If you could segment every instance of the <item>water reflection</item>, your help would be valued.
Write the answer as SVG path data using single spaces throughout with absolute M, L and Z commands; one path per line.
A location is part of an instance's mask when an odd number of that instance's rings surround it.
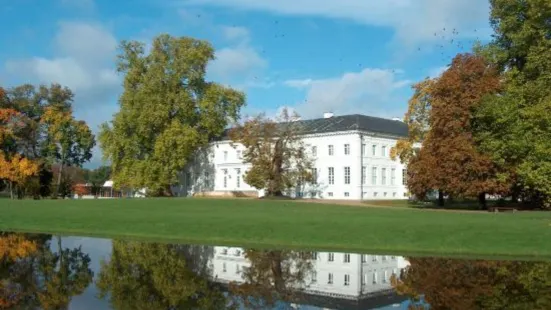
M 425 309 L 430 304 L 432 309 L 551 309 L 551 264 L 546 262 L 483 261 L 434 258 L 421 258 L 329 252 L 313 252 L 249 249 L 234 247 L 182 245 L 73 237 L 59 237 L 44 235 L 0 233 L 0 309 L 256 309 Z

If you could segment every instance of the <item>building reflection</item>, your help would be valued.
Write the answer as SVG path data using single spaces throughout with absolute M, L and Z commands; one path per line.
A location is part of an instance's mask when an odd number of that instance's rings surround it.
M 360 309 L 380 307 L 402 302 L 408 298 L 396 294 L 391 283 L 392 276 L 399 276 L 409 264 L 405 258 L 400 256 L 378 255 L 366 255 L 349 253 L 327 252 L 289 252 L 285 255 L 281 255 L 282 251 L 248 250 L 236 247 L 215 246 L 213 251 L 214 255 L 211 262 L 212 273 L 214 281 L 238 288 L 248 287 L 256 293 L 260 290 L 275 291 L 280 298 L 296 307 L 300 304 L 312 305 L 328 309 Z M 264 263 L 267 268 L 266 276 L 272 279 L 251 278 L 250 271 L 251 265 L 257 269 L 259 253 L 265 253 L 265 257 L 279 255 L 292 261 L 280 261 L 278 264 L 288 268 L 287 275 L 295 280 L 281 279 L 281 282 L 287 282 L 285 287 L 277 287 L 277 280 L 274 275 L 274 263 Z M 249 282 L 259 282 L 268 283 L 268 287 L 263 288 L 257 283 Z M 260 270 L 254 270 L 255 275 L 263 274 Z M 286 292 L 278 292 L 285 288 Z M 244 299 L 250 302 L 250 297 Z M 294 294 L 287 292 L 292 290 Z

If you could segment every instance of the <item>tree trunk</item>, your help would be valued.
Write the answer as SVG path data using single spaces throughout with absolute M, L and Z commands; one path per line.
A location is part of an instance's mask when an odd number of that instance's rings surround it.
M 271 251 L 269 255 L 271 263 L 271 269 L 274 279 L 275 292 L 282 293 L 285 289 L 285 282 L 283 278 L 282 262 L 281 253 L 282 252 L 276 251 Z
M 481 209 L 486 210 L 488 210 L 487 209 L 486 193 L 485 192 L 478 194 L 478 199 L 480 206 Z
M 60 166 L 59 170 L 58 175 L 55 193 L 54 192 L 55 198 L 57 198 L 59 194 L 59 190 L 61 182 L 61 178 L 63 169 L 63 163 L 61 163 Z
M 14 199 L 13 186 L 13 181 L 11 181 L 9 182 L 10 194 L 10 199 Z
M 445 203 L 444 198 L 444 194 L 442 190 L 438 190 L 438 206 L 444 206 Z

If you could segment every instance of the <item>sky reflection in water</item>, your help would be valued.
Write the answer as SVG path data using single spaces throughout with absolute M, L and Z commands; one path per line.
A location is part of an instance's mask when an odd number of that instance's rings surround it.
M 4 233 L 0 234 L 0 309 L 44 308 L 48 309 L 334 309 L 425 309 L 429 302 L 433 309 L 551 309 L 551 262 L 490 261 L 435 258 L 421 258 L 368 254 L 282 250 L 260 250 L 220 246 L 182 245 L 76 237 L 59 237 L 48 235 Z

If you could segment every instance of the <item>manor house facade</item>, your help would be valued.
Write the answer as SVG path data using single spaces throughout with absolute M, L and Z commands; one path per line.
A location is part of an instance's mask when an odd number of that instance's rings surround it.
M 407 125 L 398 119 L 387 119 L 363 115 L 351 115 L 335 116 L 331 113 L 325 113 L 322 118 L 307 120 L 298 120 L 304 131 L 303 141 L 314 160 L 314 170 L 315 182 L 294 189 L 286 194 L 295 197 L 326 199 L 349 199 L 353 200 L 368 199 L 407 199 L 408 193 L 406 186 L 406 168 L 399 160 L 390 159 L 390 150 L 400 138 L 407 137 Z M 221 139 L 212 142 L 208 148 L 198 153 L 194 160 L 182 173 L 177 184 L 173 186 L 173 192 L 178 196 L 188 196 L 208 193 L 210 195 L 234 195 L 263 196 L 263 190 L 257 190 L 244 182 L 244 175 L 250 166 L 242 161 L 244 146 L 233 143 L 225 134 Z

